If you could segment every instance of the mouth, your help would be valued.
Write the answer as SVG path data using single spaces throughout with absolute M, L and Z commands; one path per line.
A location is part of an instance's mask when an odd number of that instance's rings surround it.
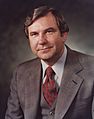
M 47 47 L 44 47 L 37 50 L 39 51 L 47 51 L 51 49 L 53 47 L 51 46 Z

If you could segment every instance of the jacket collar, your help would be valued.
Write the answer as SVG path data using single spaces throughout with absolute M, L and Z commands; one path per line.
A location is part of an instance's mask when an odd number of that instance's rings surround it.
M 79 58 L 76 52 L 71 50 L 68 48 L 67 47 L 68 51 L 67 59 L 66 61 L 64 71 L 64 75 L 63 75 L 60 89 L 57 100 L 56 108 L 55 113 L 55 119 L 60 118 L 58 119 L 62 119 L 65 115 L 74 99 L 80 87 L 80 86 L 83 82 L 83 78 L 81 78 L 80 74 L 83 69 L 83 66 L 82 68 L 80 61 L 79 63 Z

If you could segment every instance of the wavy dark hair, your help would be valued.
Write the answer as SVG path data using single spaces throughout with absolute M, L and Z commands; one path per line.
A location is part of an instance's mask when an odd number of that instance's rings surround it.
M 43 6 L 33 9 L 31 13 L 27 16 L 24 24 L 24 28 L 26 36 L 28 37 L 28 26 L 32 25 L 32 23 L 41 17 L 43 17 L 49 13 L 50 11 L 52 13 L 56 20 L 56 22 L 62 36 L 62 33 L 67 32 L 69 32 L 69 28 L 67 24 L 64 19 L 63 15 L 58 11 L 55 9 L 51 7 L 46 6 Z

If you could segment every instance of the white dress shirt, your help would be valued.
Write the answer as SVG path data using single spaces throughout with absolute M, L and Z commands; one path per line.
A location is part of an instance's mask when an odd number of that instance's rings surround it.
M 67 49 L 65 45 L 64 50 L 64 51 L 62 55 L 59 59 L 52 67 L 53 71 L 54 69 L 55 75 L 55 79 L 58 85 L 59 86 L 60 86 L 62 78 L 63 75 L 65 62 L 67 54 Z M 46 78 L 45 75 L 45 71 L 48 66 L 43 60 L 41 60 L 43 71 L 42 77 L 43 79 L 43 83 L 44 83 Z

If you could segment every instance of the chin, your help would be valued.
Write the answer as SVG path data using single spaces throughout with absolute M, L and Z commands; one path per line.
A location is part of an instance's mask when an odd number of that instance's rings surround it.
M 54 56 L 50 54 L 49 55 L 47 54 L 43 54 L 45 55 L 40 55 L 39 58 L 45 60 L 46 60 L 50 59 Z

